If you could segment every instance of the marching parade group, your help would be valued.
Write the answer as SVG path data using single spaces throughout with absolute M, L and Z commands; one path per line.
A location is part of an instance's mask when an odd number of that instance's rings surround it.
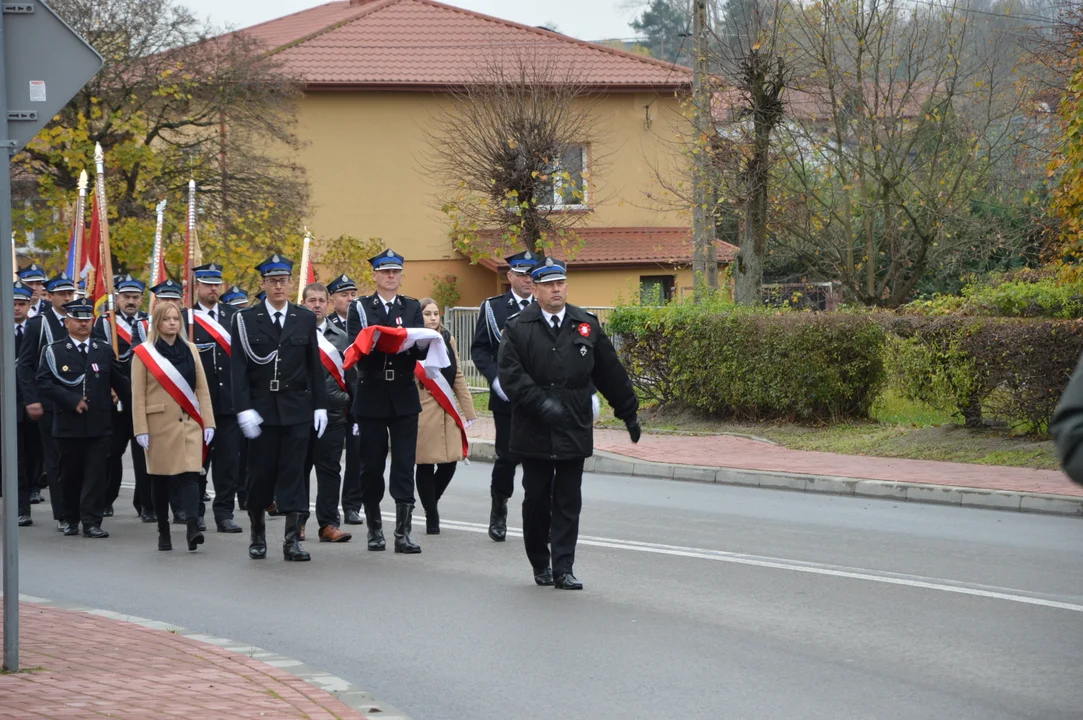
M 372 259 L 375 293 L 359 297 L 356 283 L 347 276 L 304 286 L 300 305 L 289 302 L 293 263 L 276 253 L 258 266 L 262 290 L 253 302 L 239 286 L 224 290 L 223 267 L 213 263 L 194 268 L 194 303 L 184 309 L 182 286 L 169 279 L 150 288 L 154 301 L 150 315 L 142 310 L 146 285 L 130 275 L 114 277 L 113 317 L 99 316 L 66 273 L 50 279 L 36 263 L 20 271 L 15 284 L 19 474 L 19 526 L 32 526 L 31 508 L 47 489 L 56 529 L 68 537 L 108 538 L 102 520 L 113 515 L 123 476 L 123 455 L 129 451 L 135 479 L 133 505 L 143 522 L 158 524 L 158 550 L 171 551 L 170 523 L 183 525 L 189 551 L 203 543 L 208 502 L 218 533 L 243 533 L 234 516 L 235 507 L 248 514 L 250 558 L 267 557 L 266 515 L 284 515 L 284 560 L 305 561 L 311 474 L 316 476 L 315 519 L 320 542 L 343 543 L 353 536 L 342 527 L 367 525 L 367 550 L 386 549 L 380 504 L 387 489 L 395 504 L 394 552 L 421 553 L 411 533 L 416 493 L 424 509 L 427 534 L 440 534 L 439 503 L 467 449 L 466 431 L 476 416 L 451 334 L 443 327 L 437 302 L 401 295 L 405 258 L 389 249 Z M 638 403 L 630 382 L 596 316 L 568 303 L 566 263 L 524 251 L 507 259 L 510 291 L 482 303 L 471 345 L 471 359 L 491 384 L 489 403 L 496 430 L 489 529 L 493 541 L 504 542 L 517 464 L 523 467 L 523 536 L 536 584 L 566 589 L 583 588 L 573 573 L 584 459 L 591 455 L 599 392 L 625 423 L 633 442 L 639 441 Z

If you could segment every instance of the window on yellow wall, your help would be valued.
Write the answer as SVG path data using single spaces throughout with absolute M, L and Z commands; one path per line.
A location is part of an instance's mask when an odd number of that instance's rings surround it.
M 583 145 L 570 146 L 553 165 L 551 172 L 551 180 L 547 185 L 546 196 L 552 195 L 552 202 L 547 206 L 554 209 L 585 209 L 588 205 L 587 147 Z
M 640 276 L 640 302 L 644 305 L 658 305 L 666 303 L 673 298 L 674 291 L 675 277 L 671 275 L 658 275 L 654 276 Z

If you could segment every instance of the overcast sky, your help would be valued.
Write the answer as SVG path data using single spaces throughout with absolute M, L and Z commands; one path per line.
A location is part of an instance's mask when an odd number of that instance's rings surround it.
M 633 37 L 634 33 L 627 23 L 637 15 L 635 6 L 648 4 L 646 0 L 639 4 L 636 0 L 442 0 L 449 4 L 534 26 L 540 25 L 553 26 L 562 33 L 586 40 Z M 209 17 L 214 24 L 222 26 L 244 27 L 323 4 L 322 0 L 178 0 L 202 17 Z

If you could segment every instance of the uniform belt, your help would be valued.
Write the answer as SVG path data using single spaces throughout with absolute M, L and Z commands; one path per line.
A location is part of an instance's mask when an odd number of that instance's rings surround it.
M 358 380 L 369 380 L 387 382 L 405 382 L 414 380 L 414 375 L 412 370 L 407 369 L 389 368 L 371 371 L 358 372 Z
M 290 391 L 307 391 L 308 389 L 307 382 L 301 383 L 296 382 L 292 383 L 283 381 L 278 383 L 278 387 L 277 392 Z

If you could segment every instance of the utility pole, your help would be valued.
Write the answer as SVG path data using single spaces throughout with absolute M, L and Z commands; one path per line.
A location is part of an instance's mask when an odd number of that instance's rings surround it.
M 695 134 L 693 149 L 693 237 L 694 249 L 693 264 L 695 301 L 699 302 L 706 296 L 718 290 L 718 277 L 717 254 L 714 239 L 715 230 L 710 209 L 713 202 L 710 184 L 712 155 L 711 150 L 713 127 L 708 59 L 707 0 L 693 0 L 693 106 Z

